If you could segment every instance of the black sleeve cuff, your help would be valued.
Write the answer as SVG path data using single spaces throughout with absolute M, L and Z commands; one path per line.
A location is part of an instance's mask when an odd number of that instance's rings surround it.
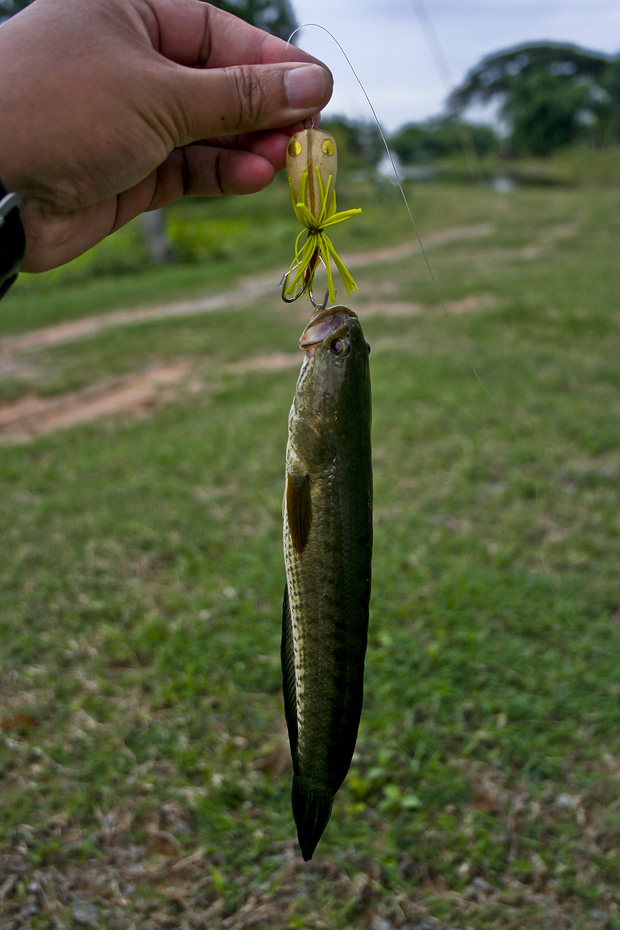
M 4 295 L 17 278 L 17 274 L 25 253 L 25 236 L 20 216 L 23 203 L 21 198 L 18 194 L 8 193 L 0 181 L 0 298 Z

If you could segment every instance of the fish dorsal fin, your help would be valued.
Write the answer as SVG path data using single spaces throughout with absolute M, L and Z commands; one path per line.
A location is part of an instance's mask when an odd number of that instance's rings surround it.
M 288 586 L 285 586 L 284 594 L 281 651 L 281 659 L 283 679 L 283 691 L 285 714 L 289 736 L 289 740 L 294 771 L 298 771 L 297 759 L 298 732 L 294 645 L 291 614 L 288 593 Z
M 286 510 L 291 539 L 295 551 L 300 554 L 304 549 L 309 537 L 312 521 L 312 512 L 310 482 L 310 478 L 307 474 L 296 478 L 287 473 L 286 488 Z

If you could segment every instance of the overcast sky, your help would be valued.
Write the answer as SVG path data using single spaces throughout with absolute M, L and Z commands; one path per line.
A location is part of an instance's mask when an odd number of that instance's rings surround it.
M 449 87 L 461 82 L 469 70 L 488 54 L 525 42 L 548 40 L 574 43 L 590 49 L 614 53 L 620 52 L 620 0 L 291 0 L 299 24 L 317 23 L 330 30 L 343 47 L 359 75 L 385 129 L 390 132 L 407 122 L 418 121 L 442 112 Z M 334 95 L 327 113 L 338 113 L 353 118 L 372 119 L 360 88 L 337 46 L 322 30 L 310 26 L 296 36 L 296 43 L 328 64 L 335 77 Z

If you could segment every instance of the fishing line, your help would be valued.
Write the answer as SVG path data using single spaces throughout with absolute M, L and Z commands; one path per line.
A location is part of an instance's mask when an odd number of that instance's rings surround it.
M 426 0 L 410 0 L 411 6 L 417 19 L 420 30 L 425 39 L 437 72 L 443 84 L 446 95 L 449 95 L 456 83 L 453 76 L 448 59 L 433 20 Z M 470 126 L 457 120 L 456 124 L 466 162 L 473 181 L 479 183 L 485 180 L 485 173 L 476 146 Z M 476 378 L 497 409 L 506 420 L 515 438 L 521 439 L 520 434 L 505 411 L 487 389 L 464 350 L 465 356 Z M 535 479 L 534 491 L 537 504 L 541 504 L 538 483 Z M 532 460 L 528 452 L 526 459 L 528 466 L 532 469 Z M 555 578 L 551 581 L 557 594 L 557 582 Z M 596 652 L 602 651 L 593 644 L 592 649 Z M 538 557 L 539 565 L 543 560 L 539 553 Z
M 516 439 L 520 438 L 508 415 L 486 385 L 476 368 L 464 344 L 458 334 L 454 330 L 453 320 L 449 313 L 439 285 L 411 209 L 395 162 L 385 134 L 373 104 L 358 74 L 344 48 L 335 36 L 323 25 L 316 23 L 306 23 L 296 28 L 289 36 L 287 44 L 290 44 L 295 35 L 305 28 L 316 28 L 321 30 L 329 36 L 339 49 L 348 65 L 366 100 L 375 122 L 388 158 L 399 190 L 434 289 L 443 312 L 450 325 L 458 346 L 479 385 L 491 402 L 508 424 Z
M 371 112 L 387 155 L 399 190 L 418 243 L 431 281 L 444 315 L 448 323 L 452 327 L 451 332 L 462 355 L 480 387 L 516 440 L 521 443 L 523 437 L 508 413 L 484 382 L 460 336 L 455 329 L 454 321 L 448 310 L 438 281 L 433 269 L 406 195 L 403 184 L 385 134 L 374 106 L 356 70 L 342 45 L 326 27 L 316 23 L 308 23 L 299 27 L 292 32 L 288 40 L 289 44 L 294 36 L 303 29 L 313 27 L 319 29 L 328 35 L 340 50 L 360 88 Z M 428 30 L 436 37 L 427 9 L 422 0 L 410 0 L 419 19 L 426 18 Z M 538 505 L 542 504 L 537 481 L 534 478 L 534 497 Z M 531 471 L 534 464 L 530 454 L 527 450 L 524 458 Z M 558 582 L 553 578 L 552 584 L 555 589 Z M 438 70 L 445 72 L 437 60 Z M 477 172 L 471 172 L 475 181 L 480 179 L 475 177 Z
M 523 438 L 510 416 L 484 382 L 460 336 L 454 327 L 454 320 L 449 312 L 408 201 L 399 172 L 377 113 L 368 93 L 343 46 L 329 29 L 318 23 L 307 23 L 296 28 L 289 37 L 288 44 L 302 29 L 313 27 L 319 29 L 328 35 L 340 50 L 359 86 L 371 112 L 390 163 L 392 171 L 425 263 L 431 281 L 446 320 L 452 328 L 451 332 L 462 355 L 480 387 L 508 427 L 514 438 L 520 442 Z M 445 56 L 424 0 L 410 0 L 435 61 L 435 65 L 443 80 L 447 80 L 450 73 Z M 472 137 L 464 140 L 461 134 L 461 139 L 466 159 L 473 180 L 479 182 L 483 174 Z M 538 505 L 542 503 L 539 491 L 538 481 L 534 478 L 534 496 Z M 525 457 L 528 467 L 532 469 L 533 461 L 529 451 L 525 451 Z M 557 592 L 557 579 L 550 577 L 552 588 Z M 599 647 L 592 643 L 591 647 L 594 652 L 601 651 Z M 474 157 L 470 159 L 466 156 L 471 153 L 472 147 Z M 542 555 L 538 554 L 538 561 L 542 562 Z M 472 171 L 472 160 L 477 169 Z
M 289 37 L 288 43 L 305 28 L 317 28 L 327 34 L 339 49 L 359 86 L 371 112 L 378 131 L 423 258 L 431 281 L 444 315 L 450 326 L 457 345 L 480 387 L 508 427 L 514 438 L 519 442 L 523 438 L 510 416 L 484 382 L 472 360 L 459 334 L 455 331 L 453 319 L 448 310 L 410 206 L 393 156 L 373 103 L 347 53 L 342 45 L 329 29 L 318 23 L 307 23 L 296 28 Z M 411 4 L 440 76 L 444 82 L 452 80 L 447 60 L 433 24 L 426 3 L 422 0 L 411 0 Z M 473 180 L 478 183 L 483 180 L 484 175 L 471 133 L 464 138 L 463 132 L 459 130 L 465 157 Z M 537 480 L 534 478 L 534 496 L 538 505 L 542 504 Z M 557 593 L 558 579 L 542 571 L 548 577 L 553 590 Z M 530 453 L 526 451 L 525 459 L 530 470 L 533 464 Z M 596 653 L 603 651 L 593 642 L 589 647 Z M 537 562 L 542 563 L 542 556 L 539 552 Z M 576 624 L 572 623 L 572 627 L 576 630 Z M 466 133 L 465 127 L 460 128 Z
M 449 95 L 456 83 L 453 77 L 448 60 L 428 8 L 425 0 L 411 0 L 411 5 L 416 16 L 420 30 L 424 36 L 436 69 L 444 88 L 445 94 Z M 480 181 L 484 179 L 484 173 L 474 140 L 472 131 L 468 124 L 456 119 L 456 127 L 469 171 L 474 181 Z

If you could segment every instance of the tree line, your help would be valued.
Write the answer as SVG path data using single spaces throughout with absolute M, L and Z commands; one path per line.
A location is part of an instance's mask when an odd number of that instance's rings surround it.
M 469 139 L 480 155 L 497 149 L 501 145 L 506 154 L 546 156 L 562 147 L 581 142 L 600 147 L 620 145 L 620 57 L 561 43 L 539 42 L 526 44 L 491 54 L 483 59 L 448 97 L 446 114 L 421 123 L 409 123 L 392 136 L 389 144 L 404 162 L 426 162 L 459 151 L 462 146 L 462 125 L 471 106 L 478 104 L 496 104 L 500 127 L 467 124 Z M 287 40 L 297 25 L 290 0 L 216 0 L 215 5 Z M 345 161 L 375 163 L 381 156 L 381 145 L 373 126 L 338 119 L 332 120 Z M 0 0 L 0 20 L 18 12 L 33 0 Z
M 254 25 L 286 40 L 296 28 L 296 20 L 289 0 L 218 0 L 212 5 L 234 14 Z M 0 0 L 0 19 L 10 17 L 35 1 L 33 0 Z
M 461 147 L 460 125 L 473 104 L 496 104 L 500 126 L 467 124 L 473 145 L 481 155 L 501 147 L 505 154 L 517 156 L 546 156 L 563 147 L 580 143 L 596 147 L 613 147 L 620 144 L 620 56 L 613 56 L 567 44 L 544 42 L 525 44 L 486 56 L 448 97 L 446 114 L 423 123 L 404 126 L 391 140 L 391 145 L 404 162 L 427 161 L 458 151 Z

